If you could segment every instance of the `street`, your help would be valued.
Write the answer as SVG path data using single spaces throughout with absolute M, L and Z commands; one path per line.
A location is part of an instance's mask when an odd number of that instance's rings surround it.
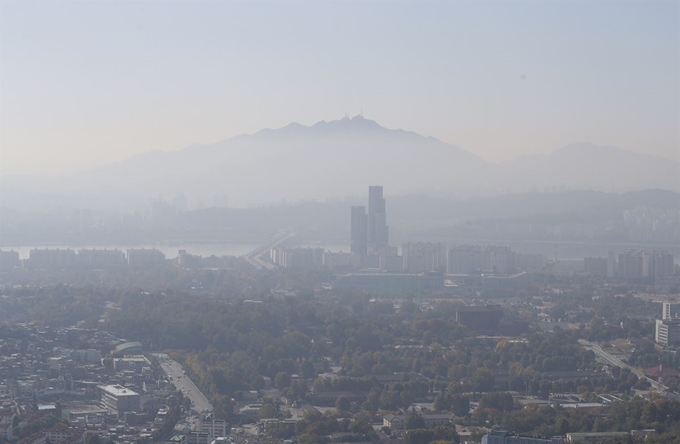
M 213 411 L 213 407 L 209 401 L 195 385 L 188 376 L 185 375 L 181 365 L 177 362 L 168 358 L 165 354 L 157 354 L 161 366 L 177 389 L 181 391 L 183 395 L 190 399 L 193 409 L 200 413 Z

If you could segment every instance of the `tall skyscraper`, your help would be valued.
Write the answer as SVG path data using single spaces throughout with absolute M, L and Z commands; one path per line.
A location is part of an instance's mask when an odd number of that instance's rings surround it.
M 385 200 L 383 197 L 383 186 L 369 186 L 369 193 L 368 218 L 368 246 L 380 251 L 386 250 L 389 242 L 389 234 L 388 227 L 386 223 L 386 209 Z
M 383 270 L 389 270 L 389 257 L 398 255 L 390 252 L 388 227 L 386 223 L 385 201 L 382 186 L 369 186 L 369 195 L 368 214 L 365 206 L 351 206 L 351 244 L 350 249 L 351 253 L 361 256 L 362 267 L 369 268 L 379 268 Z M 398 266 L 399 270 L 404 266 Z
M 367 241 L 368 231 L 368 220 L 365 206 L 352 206 L 351 211 L 351 228 L 350 249 L 351 253 L 363 256 L 367 255 L 368 247 Z

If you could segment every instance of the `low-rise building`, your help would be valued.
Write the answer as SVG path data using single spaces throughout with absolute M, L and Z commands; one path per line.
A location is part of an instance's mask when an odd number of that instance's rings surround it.
M 421 415 L 424 422 L 425 428 L 432 428 L 450 423 L 455 419 L 455 415 L 451 413 L 445 414 L 423 414 Z M 383 417 L 383 426 L 391 428 L 393 430 L 400 430 L 404 429 L 406 419 L 405 415 L 396 415 L 390 414 Z
M 196 431 L 192 431 L 186 434 L 186 444 L 210 444 L 212 440 L 210 439 L 210 435 L 206 432 Z
M 105 407 L 110 413 L 115 414 L 119 417 L 122 417 L 125 412 L 132 411 L 139 411 L 140 401 L 140 395 L 132 390 L 119 385 L 109 385 L 107 386 L 99 386 L 102 402 Z
M 566 436 L 566 443 L 575 443 L 579 442 L 592 443 L 603 442 L 612 439 L 621 438 L 625 438 L 629 436 L 629 432 L 587 432 L 585 433 L 568 433 Z
M 563 441 L 561 437 L 544 438 L 521 436 L 505 431 L 495 430 L 487 434 L 482 437 L 482 444 L 562 444 Z

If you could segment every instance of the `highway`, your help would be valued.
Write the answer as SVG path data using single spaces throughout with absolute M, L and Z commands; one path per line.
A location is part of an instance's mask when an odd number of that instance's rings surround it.
M 668 388 L 648 377 L 641 371 L 627 364 L 620 359 L 604 350 L 596 344 L 579 338 L 578 343 L 583 347 L 594 352 L 596 356 L 609 365 L 616 366 L 628 369 L 639 378 L 648 380 L 655 389 L 660 392 L 668 390 Z
M 195 385 L 188 376 L 185 375 L 181 365 L 177 362 L 168 358 L 165 354 L 157 354 L 161 366 L 177 389 L 181 391 L 186 397 L 190 399 L 193 409 L 200 413 L 205 412 L 209 412 L 213 410 L 213 406 L 203 394 Z

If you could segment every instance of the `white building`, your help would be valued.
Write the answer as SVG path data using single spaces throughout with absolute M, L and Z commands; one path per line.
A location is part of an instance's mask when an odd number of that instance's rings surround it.
M 655 337 L 656 342 L 665 345 L 669 345 L 680 344 L 680 319 L 665 319 L 661 320 L 656 320 Z
M 228 436 L 227 421 L 223 419 L 216 419 L 212 413 L 207 413 L 209 414 L 201 415 L 196 423 L 196 431 L 208 433 L 208 438 L 211 443 L 216 438 Z
M 664 302 L 663 304 L 662 319 L 666 320 L 667 319 L 674 319 L 680 317 L 680 303 Z
M 139 411 L 140 403 L 140 395 L 132 390 L 119 385 L 109 385 L 105 386 L 99 386 L 101 400 L 105 407 L 109 412 L 118 415 L 120 418 L 125 412 L 132 411 Z

